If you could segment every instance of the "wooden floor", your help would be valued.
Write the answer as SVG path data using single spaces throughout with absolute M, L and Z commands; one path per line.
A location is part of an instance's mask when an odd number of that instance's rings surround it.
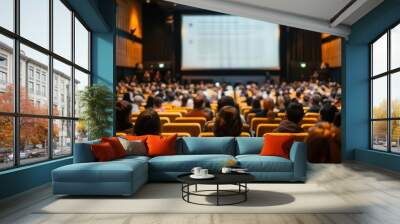
M 39 207 L 54 200 L 48 185 L 17 196 L 8 200 L 0 202 L 0 223 L 21 223 L 36 224 L 65 223 L 79 223 L 90 224 L 94 223 L 115 224 L 181 224 L 217 224 L 221 223 L 236 224 L 241 223 L 246 224 L 273 223 L 302 223 L 306 224 L 321 223 L 359 223 L 400 224 L 400 175 L 375 168 L 356 163 L 348 163 L 337 165 L 310 165 L 308 176 L 308 182 L 317 183 L 350 203 L 354 201 L 366 204 L 361 213 L 353 214 L 232 214 L 128 214 L 35 214 L 34 211 Z

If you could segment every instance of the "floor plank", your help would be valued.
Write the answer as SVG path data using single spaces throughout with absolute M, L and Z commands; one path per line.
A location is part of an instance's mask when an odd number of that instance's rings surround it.
M 40 187 L 0 202 L 0 223 L 31 224 L 65 224 L 69 223 L 90 224 L 138 224 L 218 224 L 222 223 L 237 224 L 259 224 L 266 223 L 270 224 L 291 223 L 317 224 L 322 223 L 333 224 L 337 223 L 344 224 L 371 224 L 376 223 L 395 224 L 400 223 L 400 174 L 356 163 L 346 163 L 344 164 L 314 164 L 309 166 L 308 181 L 322 186 L 350 203 L 355 203 L 362 206 L 361 213 L 357 214 L 39 214 L 33 213 L 37 208 L 55 200 L 49 185 Z

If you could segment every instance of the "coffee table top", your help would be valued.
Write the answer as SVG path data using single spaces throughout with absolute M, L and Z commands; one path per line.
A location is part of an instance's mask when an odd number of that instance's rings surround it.
M 178 175 L 177 180 L 183 183 L 190 184 L 227 184 L 246 183 L 251 182 L 255 180 L 254 176 L 248 173 L 226 173 L 228 174 L 217 173 L 213 174 L 215 177 L 211 179 L 194 179 L 189 176 L 193 173 L 188 173 L 186 174 Z

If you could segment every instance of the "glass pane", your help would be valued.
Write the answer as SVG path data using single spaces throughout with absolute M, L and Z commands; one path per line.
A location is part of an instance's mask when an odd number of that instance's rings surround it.
M 373 83 L 372 96 L 373 113 L 372 118 L 386 118 L 387 116 L 387 77 L 385 76 L 380 78 L 372 80 Z
M 7 168 L 12 167 L 14 163 L 13 142 L 13 118 L 9 116 L 0 116 L 0 166 L 0 170 L 3 169 Z
M 75 17 L 75 63 L 86 69 L 89 69 L 89 33 L 79 20 Z
M 72 121 L 68 120 L 53 120 L 53 155 L 55 157 L 59 157 L 69 155 L 73 154 L 72 153 Z
M 385 151 L 387 151 L 387 121 L 373 121 L 372 124 L 372 135 L 373 149 Z
M 75 122 L 75 143 L 80 142 L 84 142 L 88 140 L 88 132 L 86 124 L 83 120 L 80 120 Z
M 49 44 L 49 0 L 34 0 L 36 1 L 28 0 L 20 0 L 20 32 L 22 36 L 31 41 L 43 47 L 48 48 Z
M 400 117 L 400 93 L 399 89 L 400 83 L 400 72 L 396 73 L 391 75 L 391 89 L 390 87 L 391 95 L 391 116 L 394 117 Z
M 25 164 L 32 163 L 48 159 L 49 158 L 48 147 L 48 119 L 40 118 L 21 117 L 20 120 L 20 163 Z
M 0 35 L 0 112 L 13 112 L 14 102 L 14 84 L 13 61 L 13 40 L 2 35 Z
M 14 15 L 14 0 L 1 0 L 0 3 L 0 26 L 9 30 L 12 31 L 15 29 L 13 27 L 14 25 L 13 19 Z
M 391 30 L 391 69 L 394 69 L 400 67 L 400 24 Z
M 393 152 L 400 153 L 400 120 L 393 120 L 395 121 L 391 121 L 391 142 L 392 140 L 391 147 L 391 151 Z
M 72 117 L 72 74 L 71 76 L 72 70 L 71 66 L 65 64 L 59 61 L 54 59 L 53 62 L 53 92 L 52 90 L 53 98 L 53 115 L 65 117 Z
M 380 74 L 387 71 L 387 34 L 385 34 L 375 42 L 373 43 L 372 48 L 373 48 L 372 57 L 373 76 Z
M 21 113 L 30 114 L 39 114 L 44 115 L 48 114 L 49 99 L 48 86 L 48 66 L 49 58 L 48 56 L 21 44 L 20 75 L 21 88 L 20 91 L 20 107 Z
M 53 18 L 54 16 L 53 23 L 53 51 L 71 61 L 72 41 L 72 12 L 59 0 L 53 0 Z
M 80 70 L 75 69 L 75 117 L 79 117 L 81 113 L 80 102 L 80 96 L 81 92 L 85 89 L 85 87 L 89 86 L 89 75 L 80 71 Z

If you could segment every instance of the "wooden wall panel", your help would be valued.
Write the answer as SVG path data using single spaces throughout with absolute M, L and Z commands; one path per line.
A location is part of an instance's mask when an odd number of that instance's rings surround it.
M 138 0 L 117 0 L 117 28 L 119 33 L 123 33 L 125 35 L 117 35 L 116 41 L 117 49 L 116 56 L 117 66 L 130 67 L 134 67 L 138 63 L 142 63 L 143 53 L 142 48 L 142 44 L 139 42 L 133 40 L 142 38 L 143 33 L 142 20 L 142 12 L 141 5 Z M 132 36 L 131 30 L 136 29 Z
M 328 67 L 334 68 L 341 67 L 341 38 L 337 38 L 333 40 L 322 44 L 321 48 L 322 54 L 322 61 L 328 64 L 330 66 Z

